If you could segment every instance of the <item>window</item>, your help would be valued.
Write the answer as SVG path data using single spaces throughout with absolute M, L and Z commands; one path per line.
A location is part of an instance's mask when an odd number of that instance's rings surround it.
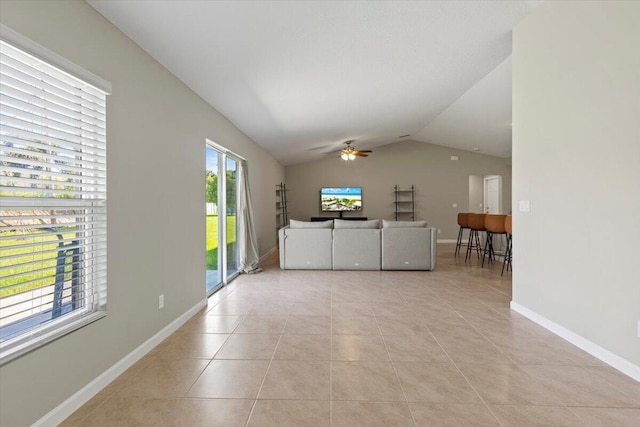
M 3 26 L 0 42 L 0 365 L 16 357 L 105 315 L 106 307 L 106 98 L 110 85 Z

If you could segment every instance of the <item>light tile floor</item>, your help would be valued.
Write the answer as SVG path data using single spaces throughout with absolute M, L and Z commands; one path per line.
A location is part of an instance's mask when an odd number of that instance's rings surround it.
M 272 262 L 261 275 L 242 276 L 210 299 L 210 305 L 67 419 L 63 426 L 334 426 L 640 426 L 640 385 L 509 309 L 511 286 L 510 276 L 500 277 L 500 264 L 481 269 L 475 260 L 466 264 L 453 256 L 453 245 L 439 245 L 439 267 L 434 272 L 368 272 L 282 271 Z

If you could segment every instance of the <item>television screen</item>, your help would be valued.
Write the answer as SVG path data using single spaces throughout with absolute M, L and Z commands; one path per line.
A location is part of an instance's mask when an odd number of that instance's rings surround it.
M 361 187 L 323 187 L 321 190 L 321 212 L 361 211 L 362 211 L 362 191 Z

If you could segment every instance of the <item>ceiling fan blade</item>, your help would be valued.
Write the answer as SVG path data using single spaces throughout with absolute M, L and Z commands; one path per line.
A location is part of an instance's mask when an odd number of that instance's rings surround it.
M 368 157 L 368 155 L 366 154 L 361 153 L 363 152 L 355 151 L 357 152 L 353 152 L 352 154 L 359 157 Z
M 362 153 L 371 153 L 374 151 L 370 150 L 355 150 Z
M 323 152 L 324 155 L 325 153 L 325 155 L 338 153 L 343 151 L 342 149 L 339 149 L 330 151 L 326 152 Z

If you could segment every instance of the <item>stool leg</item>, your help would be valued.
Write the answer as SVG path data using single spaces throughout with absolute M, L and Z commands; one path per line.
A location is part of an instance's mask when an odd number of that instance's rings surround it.
M 454 256 L 457 256 L 459 252 L 462 242 L 463 229 L 464 228 L 460 227 L 455 251 Z
M 508 271 L 511 270 L 512 272 L 512 242 L 513 236 L 510 237 L 509 253 L 509 257 L 507 265 L 507 269 Z
M 474 233 L 478 233 L 475 230 L 471 229 L 470 230 L 467 246 L 467 249 L 465 258 L 465 262 L 467 261 L 471 254 L 471 253 L 473 246 Z
M 493 241 L 494 233 L 490 233 L 490 235 L 488 231 L 489 245 L 489 263 L 492 264 L 495 260 L 495 254 L 494 250 Z
M 486 233 L 486 239 L 483 252 L 481 268 L 485 267 L 484 266 L 485 257 L 488 252 L 489 256 L 489 263 L 491 262 L 492 258 L 492 233 L 488 231 Z
M 511 251 L 511 236 L 508 234 L 506 234 L 506 248 L 503 263 L 501 276 L 502 275 L 504 274 L 505 266 L 510 263 Z
M 476 237 L 476 243 L 475 248 L 476 246 L 476 251 L 478 259 L 480 258 L 481 249 L 482 247 L 479 235 L 479 231 L 477 230 L 475 231 Z

